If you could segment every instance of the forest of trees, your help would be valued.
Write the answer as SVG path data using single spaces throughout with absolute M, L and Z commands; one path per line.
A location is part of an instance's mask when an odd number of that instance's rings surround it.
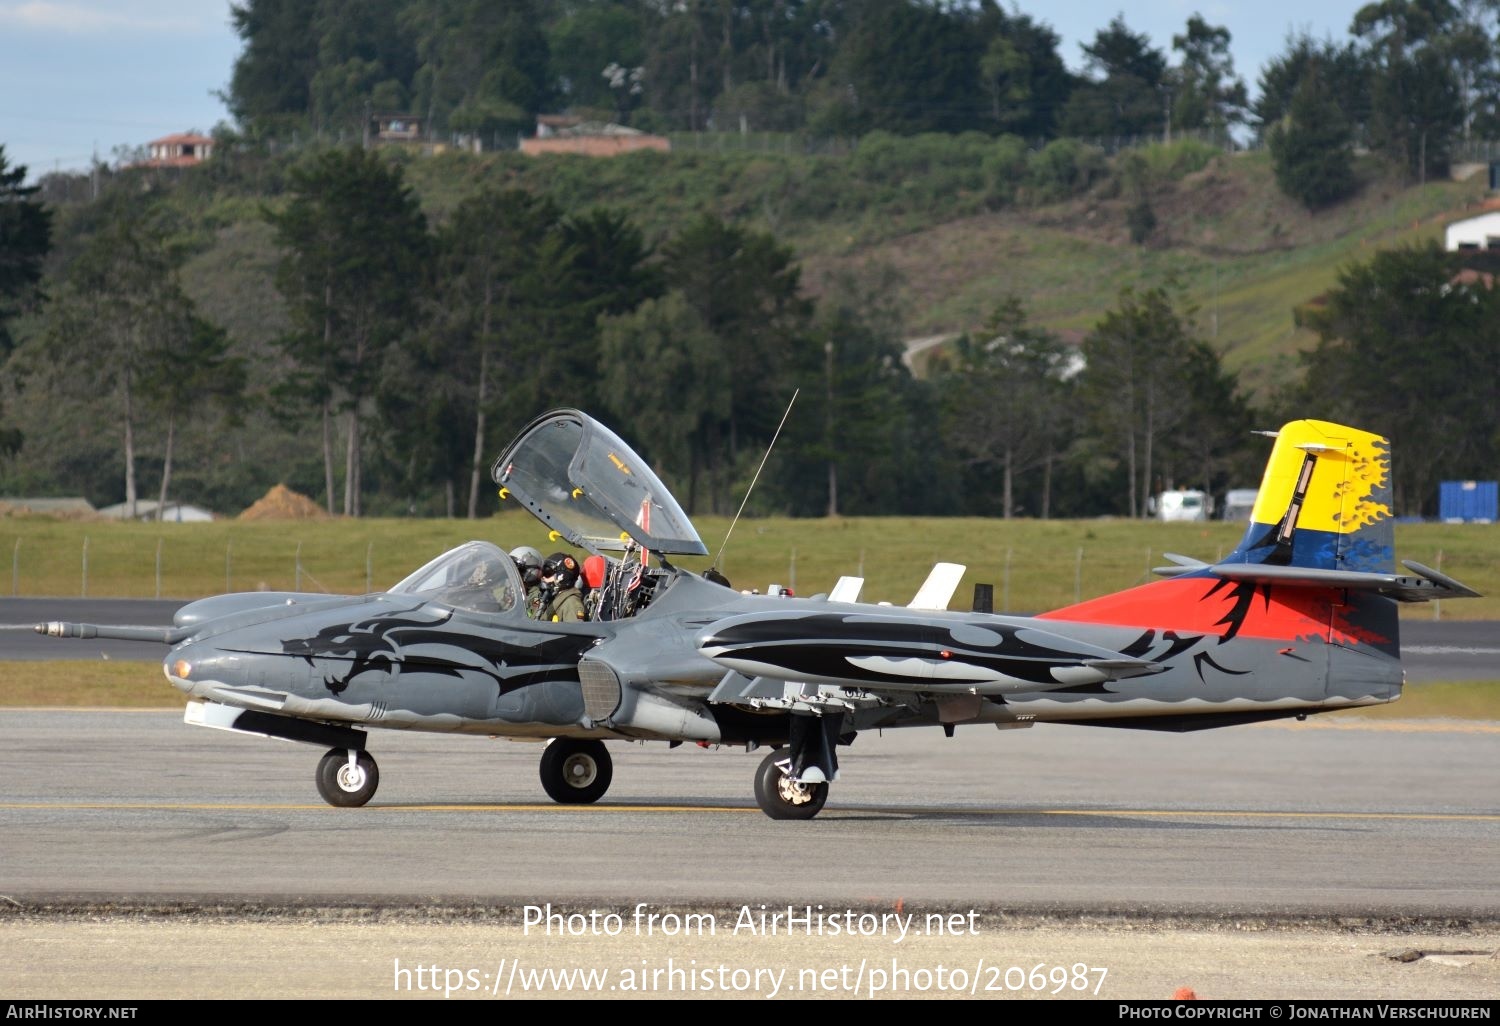
M 486 468 L 501 444 L 541 410 L 569 405 L 600 413 L 651 460 L 691 512 L 732 512 L 795 393 L 798 398 L 753 509 L 798 514 L 1144 515 L 1149 496 L 1171 486 L 1222 490 L 1252 482 L 1259 467 L 1246 433 L 1309 408 L 1384 432 L 1429 454 L 1397 466 L 1400 511 L 1416 514 L 1435 501 L 1435 481 L 1496 463 L 1500 296 L 1433 247 L 1397 249 L 1346 270 L 1326 303 L 1307 315 L 1320 341 L 1305 357 L 1308 386 L 1266 397 L 1258 410 L 1223 366 L 1184 290 L 1171 281 L 1126 287 L 1074 345 L 1034 325 L 1023 298 L 1004 294 L 918 377 L 903 358 L 902 321 L 881 281 L 832 281 L 811 297 L 796 252 L 761 222 L 703 207 L 648 231 L 624 212 L 500 178 L 444 182 L 451 200 L 429 209 L 412 190 L 408 159 L 348 145 L 369 110 L 418 110 L 444 133 L 522 131 L 538 111 L 574 109 L 653 128 L 708 130 L 746 122 L 779 130 L 863 135 L 848 172 L 911 203 L 960 179 L 990 207 L 1067 199 L 1108 175 L 1135 190 L 1143 165 L 1072 139 L 1200 131 L 1223 138 L 1243 123 L 1266 135 L 1282 187 L 1312 209 L 1340 201 L 1360 180 L 1349 169 L 1356 147 L 1412 178 L 1437 172 L 1458 137 L 1491 131 L 1498 89 L 1493 6 L 1393 0 L 1360 11 L 1346 45 L 1296 38 L 1264 70 L 1254 104 L 1230 62 L 1228 33 L 1192 16 L 1169 57 L 1116 18 L 1087 47 L 1087 75 L 1066 72 L 1050 28 L 995 4 L 817 0 L 572 0 L 560 3 L 384 0 L 355 4 L 246 0 L 232 9 L 244 43 L 228 96 L 239 123 L 223 159 L 168 179 L 125 171 L 107 178 L 101 194 L 55 210 L 0 157 L 0 494 L 86 494 L 98 500 L 181 497 L 229 512 L 284 480 L 342 515 L 485 515 L 496 506 Z M 195 304 L 184 269 L 214 231 L 264 241 L 263 293 L 218 297 L 257 329 L 238 337 Z M 1156 222 L 1141 188 L 1129 232 L 1139 244 Z M 328 139 L 278 156 L 260 144 L 299 135 Z M 285 455 L 266 466 L 267 438 Z
M 935 0 L 507 0 L 365 0 L 361 3 L 244 0 L 231 8 L 243 45 L 226 97 L 240 127 L 250 138 L 359 137 L 370 111 L 403 111 L 423 117 L 434 140 L 463 136 L 491 147 L 532 131 L 537 113 L 567 111 L 656 131 L 772 131 L 855 138 L 871 131 L 1013 134 L 1035 148 L 1061 136 L 1105 143 L 1188 132 L 1227 142 L 1248 132 L 1278 145 L 1278 172 L 1289 194 L 1317 207 L 1342 197 L 1353 187 L 1347 156 L 1356 147 L 1374 150 L 1416 179 L 1445 172 L 1456 141 L 1500 135 L 1500 5 L 1482 0 L 1383 0 L 1360 9 L 1343 42 L 1294 35 L 1259 74 L 1254 103 L 1232 58 L 1230 32 L 1194 13 L 1163 48 L 1118 16 L 1083 46 L 1084 73 L 1068 71 L 1057 34 L 1043 21 L 991 0 L 958 3 Z
M 238 344 L 203 315 L 183 289 L 169 205 L 124 186 L 88 207 L 89 229 L 38 298 L 35 273 L 10 275 L 34 298 L 28 329 L 4 366 L 11 398 L 44 397 L 26 434 L 13 427 L 0 474 L 2 491 L 143 495 L 138 476 L 163 499 L 172 485 L 174 452 L 199 454 L 179 494 L 221 509 L 247 506 L 271 481 L 289 479 L 338 513 L 485 515 L 495 507 L 485 472 L 499 445 L 544 408 L 568 405 L 598 412 L 648 455 L 691 512 L 732 512 L 795 391 L 799 397 L 754 508 L 800 514 L 1145 515 L 1148 497 L 1165 487 L 1198 486 L 1220 491 L 1255 479 L 1248 432 L 1292 410 L 1312 409 L 1422 443 L 1428 459 L 1401 462 L 1395 494 L 1409 513 L 1431 503 L 1437 479 L 1496 464 L 1500 430 L 1475 427 L 1478 410 L 1494 417 L 1500 349 L 1500 295 L 1482 284 L 1454 285 L 1455 259 L 1431 246 L 1388 251 L 1347 270 L 1327 303 L 1309 314 L 1322 341 L 1306 356 L 1310 384 L 1255 410 L 1205 337 L 1197 313 L 1174 285 L 1125 289 L 1077 347 L 1030 323 L 1024 301 L 1008 295 L 916 377 L 902 359 L 901 324 L 878 283 L 838 282 L 815 302 L 804 293 L 796 254 L 773 236 L 705 212 L 652 247 L 626 216 L 603 208 L 570 211 L 526 190 L 481 186 L 432 224 L 415 201 L 399 162 L 361 148 L 331 148 L 290 165 L 283 198 L 257 215 L 275 240 L 274 284 L 287 325 L 262 352 Z M 12 265 L 35 268 L 50 246 L 46 208 L 14 183 L 0 209 L 0 233 L 31 225 L 31 261 L 12 245 Z M 272 424 L 297 451 L 291 466 L 244 467 L 233 454 L 247 434 Z

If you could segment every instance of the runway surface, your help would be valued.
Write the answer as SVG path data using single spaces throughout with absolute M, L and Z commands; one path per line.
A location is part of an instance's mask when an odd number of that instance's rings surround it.
M 171 712 L 0 710 L 0 895 L 27 905 L 58 899 L 147 901 L 512 905 L 549 902 L 598 907 L 810 903 L 841 907 L 891 907 L 899 901 L 933 907 L 1196 916 L 1235 913 L 1411 918 L 1427 924 L 1500 918 L 1500 725 L 1327 721 L 1231 728 L 1186 735 L 1043 725 L 1026 731 L 963 727 L 951 741 L 932 729 L 863 736 L 842 755 L 843 776 L 821 817 L 805 824 L 768 821 L 754 806 L 749 789 L 758 753 L 615 744 L 615 785 L 597 807 L 560 807 L 547 801 L 536 778 L 539 746 L 468 737 L 374 732 L 370 740 L 383 780 L 372 805 L 348 811 L 323 806 L 312 784 L 317 748 L 189 727 Z
M 166 625 L 183 602 L 175 600 L 46 599 L 0 598 L 0 661 L 18 661 L 72 659 L 160 660 L 166 650 L 159 644 L 141 642 L 60 640 L 36 634 L 31 628 L 37 623 L 55 620 L 121 625 Z M 1438 621 L 1411 618 L 1402 622 L 1403 659 L 1410 683 L 1500 679 L 1500 624 L 1487 621 Z

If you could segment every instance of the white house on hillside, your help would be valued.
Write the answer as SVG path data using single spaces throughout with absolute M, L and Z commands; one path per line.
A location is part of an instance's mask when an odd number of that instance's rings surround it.
M 1500 211 L 1494 211 L 1451 223 L 1447 227 L 1445 233 L 1445 250 L 1450 251 L 1500 250 Z

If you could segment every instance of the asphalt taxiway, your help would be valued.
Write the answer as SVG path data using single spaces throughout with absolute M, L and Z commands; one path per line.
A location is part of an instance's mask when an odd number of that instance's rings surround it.
M 770 822 L 754 807 L 749 788 L 758 753 L 615 743 L 615 785 L 599 805 L 567 808 L 546 801 L 536 775 L 539 746 L 465 736 L 373 732 L 383 783 L 370 806 L 332 810 L 315 796 L 316 748 L 186 726 L 179 710 L 11 710 L 0 710 L 0 956 L 10 994 L 53 1000 L 195 998 L 773 997 L 760 983 L 775 978 L 778 997 L 1165 997 L 1184 984 L 1204 997 L 1493 999 L 1500 978 L 1500 723 L 1369 721 L 1324 717 L 1179 735 L 1084 727 L 894 731 L 864 736 L 842 754 L 843 775 L 822 815 L 808 823 Z M 974 930 L 907 941 L 813 931 L 696 936 L 638 931 L 638 917 L 665 925 L 690 913 L 733 924 L 751 916 L 961 918 Z M 630 927 L 619 937 L 526 932 L 527 905 L 567 915 L 616 912 Z M 1483 634 L 1444 638 L 1432 658 L 1482 660 Z M 654 989 L 620 990 L 649 971 Z M 577 983 L 580 971 L 604 973 L 596 987 Z M 402 968 L 427 966 L 426 988 Z
M 900 902 L 1049 913 L 1240 914 L 1500 922 L 1500 724 L 1312 720 L 1175 735 L 1092 727 L 960 728 L 951 741 L 932 729 L 865 735 L 841 755 L 843 777 L 814 822 L 771 822 L 756 809 L 749 791 L 758 754 L 617 743 L 613 788 L 595 807 L 562 807 L 547 802 L 536 777 L 539 746 L 473 737 L 374 731 L 370 740 L 383 780 L 372 804 L 360 809 L 327 808 L 313 789 L 316 748 L 187 726 L 176 711 L 0 710 L 0 893 L 25 906 L 58 902 L 363 903 L 515 906 L 539 902 L 620 907 L 765 902 L 887 907 Z

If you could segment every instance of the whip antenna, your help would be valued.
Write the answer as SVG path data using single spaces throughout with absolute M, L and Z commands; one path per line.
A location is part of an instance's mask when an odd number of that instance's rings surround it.
M 718 553 L 710 569 L 717 570 L 728 540 L 734 529 L 743 511 L 774 446 L 788 418 L 797 397 L 800 392 L 800 387 L 794 393 L 755 473 L 740 506 L 727 531 Z

